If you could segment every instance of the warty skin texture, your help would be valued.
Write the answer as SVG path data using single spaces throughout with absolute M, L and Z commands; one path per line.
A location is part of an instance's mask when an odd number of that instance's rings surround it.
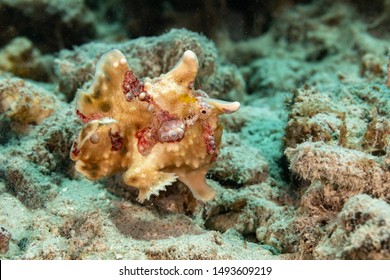
M 203 91 L 194 89 L 194 81 L 198 71 L 198 61 L 194 52 L 187 50 L 174 68 L 169 72 L 154 79 L 146 78 L 142 80 L 137 78 L 129 67 L 125 56 L 118 50 L 112 50 L 102 56 L 97 65 L 93 83 L 87 91 L 79 90 L 76 96 L 77 114 L 84 124 L 78 137 L 74 143 L 70 155 L 71 159 L 76 161 L 76 170 L 92 180 L 122 172 L 124 183 L 139 189 L 139 202 L 149 198 L 152 194 L 156 195 L 177 179 L 186 184 L 197 199 L 204 201 L 212 199 L 216 192 L 206 184 L 205 175 L 217 157 L 221 143 L 222 127 L 218 123 L 218 116 L 223 113 L 232 113 L 238 110 L 240 105 L 238 102 L 226 102 L 209 98 Z

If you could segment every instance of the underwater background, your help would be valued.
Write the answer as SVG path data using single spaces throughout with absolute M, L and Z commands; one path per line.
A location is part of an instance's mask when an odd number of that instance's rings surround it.
M 358 1 L 344 0 L 182 1 L 67 0 L 0 0 L 0 259 L 390 259 L 390 72 L 388 68 L 390 40 L 390 0 Z M 207 174 L 207 182 L 216 192 L 215 198 L 206 202 L 196 199 L 184 183 L 177 181 L 142 203 L 137 201 L 138 189 L 125 185 L 120 173 L 92 181 L 75 170 L 75 162 L 70 159 L 71 148 L 83 124 L 76 114 L 76 92 L 91 86 L 97 62 L 104 53 L 115 48 L 122 51 L 136 76 L 154 78 L 171 70 L 186 50 L 192 50 L 198 57 L 200 69 L 193 85 L 213 98 L 242 103 L 237 112 L 219 117 L 224 131 L 219 155 Z

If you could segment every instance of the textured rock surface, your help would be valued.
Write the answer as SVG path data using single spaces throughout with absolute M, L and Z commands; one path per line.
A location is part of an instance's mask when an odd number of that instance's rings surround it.
M 374 199 L 367 195 L 357 195 L 348 200 L 345 204 L 342 210 L 337 217 L 336 226 L 330 233 L 329 239 L 323 239 L 315 251 L 316 256 L 323 259 L 390 259 L 390 207 L 388 203 L 377 199 Z
M 5 228 L 1 227 L 0 228 L 0 254 L 4 254 L 8 252 L 9 248 L 9 243 L 12 236 L 11 235 Z
M 0 83 L 1 93 L 0 136 L 0 228 L 1 259 L 389 259 L 389 220 L 390 120 L 389 49 L 389 0 L 378 0 L 367 2 L 346 0 L 296 1 L 242 1 L 238 7 L 232 0 L 221 6 L 209 1 L 194 2 L 191 7 L 173 0 L 147 6 L 141 1 L 66 1 L 7 1 L 0 3 L 0 38 Z M 74 96 L 78 89 L 86 89 L 91 85 L 96 63 L 100 56 L 112 48 L 121 48 L 137 77 L 156 77 L 172 68 L 186 48 L 191 49 L 199 56 L 200 72 L 194 86 L 220 99 L 239 100 L 242 106 L 237 113 L 221 118 L 224 134 L 219 160 L 206 176 L 206 181 L 217 193 L 215 199 L 206 203 L 197 201 L 183 183 L 175 183 L 143 204 L 137 202 L 137 189 L 124 185 L 120 174 L 92 182 L 77 174 L 69 157 L 69 150 L 81 125 L 75 114 Z M 204 36 L 185 30 L 169 29 L 174 26 L 200 30 L 214 40 L 215 44 Z
M 365 193 L 370 194 L 375 197 L 381 198 L 389 202 L 390 198 L 389 187 L 390 189 L 390 173 L 387 168 L 383 169 L 380 162 L 377 162 L 377 158 L 362 152 L 321 143 L 312 143 L 306 142 L 296 147 L 296 149 L 287 149 L 286 154 L 290 162 L 290 167 L 292 171 L 298 174 L 304 179 L 310 181 L 320 180 L 332 185 L 337 186 L 339 199 L 344 200 L 348 197 L 358 193 Z
M 218 161 L 213 166 L 209 174 L 216 180 L 225 185 L 232 184 L 236 186 L 246 186 L 261 183 L 267 180 L 269 168 L 267 162 L 258 150 L 247 146 L 241 143 L 235 145 L 227 139 L 221 148 L 221 152 L 218 157 Z M 229 139 L 229 136 L 224 137 Z
M 57 102 L 54 95 L 41 87 L 18 78 L 4 78 L 0 80 L 0 113 L 2 117 L 8 118 L 15 122 L 23 125 L 34 124 L 39 124 L 53 112 L 56 108 Z

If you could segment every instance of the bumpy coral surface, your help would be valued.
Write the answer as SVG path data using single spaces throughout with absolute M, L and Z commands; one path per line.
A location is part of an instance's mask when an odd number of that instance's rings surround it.
M 223 113 L 231 113 L 239 109 L 240 104 L 236 102 L 229 103 L 209 98 L 203 91 L 194 89 L 194 82 L 199 68 L 197 58 L 194 52 L 187 50 L 178 63 L 169 73 L 153 79 L 147 78 L 139 80 L 128 66 L 125 56 L 117 49 L 104 54 L 98 63 L 93 83 L 87 91 L 78 91 L 77 96 L 77 115 L 85 124 L 71 150 L 71 158 L 76 161 L 76 169 L 87 177 L 92 180 L 120 172 L 124 172 L 123 177 L 125 184 L 139 188 L 139 200 L 149 199 L 152 194 L 156 194 L 177 179 L 185 183 L 199 200 L 208 200 L 214 197 L 215 191 L 208 186 L 205 180 L 205 175 L 218 155 L 221 140 L 222 128 L 218 123 L 218 116 Z

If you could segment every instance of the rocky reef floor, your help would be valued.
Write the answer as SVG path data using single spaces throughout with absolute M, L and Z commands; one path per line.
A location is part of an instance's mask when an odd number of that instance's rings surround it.
M 370 14 L 352 1 L 297 1 L 276 1 L 281 7 L 284 2 L 296 3 L 273 14 L 269 25 L 262 33 L 246 39 L 236 40 L 214 30 L 218 36 L 205 35 L 185 29 L 170 28 L 158 36 L 138 36 L 136 31 L 133 39 L 127 39 L 116 23 L 102 22 L 99 28 L 93 25 L 103 17 L 96 11 L 86 12 L 79 2 L 69 8 L 57 5 L 55 10 L 47 0 L 24 11 L 25 1 L 1 1 L 0 14 L 9 13 L 21 14 L 36 24 L 40 43 L 29 37 L 24 25 L 16 26 L 12 39 L 7 32 L 0 31 L 0 259 L 316 259 L 390 259 L 390 79 L 389 60 L 390 34 L 389 1 L 374 1 Z M 184 184 L 179 181 L 142 204 L 137 201 L 137 189 L 124 185 L 120 174 L 91 182 L 76 171 L 68 154 L 82 124 L 76 115 L 74 98 L 77 90 L 90 86 L 98 57 L 114 48 L 121 49 L 137 77 L 156 77 L 172 68 L 184 52 L 189 49 L 197 54 L 200 67 L 195 85 L 214 98 L 241 102 L 240 111 L 220 118 L 224 129 L 220 154 L 207 175 L 207 183 L 218 192 L 214 200 L 206 202 L 197 201 Z M 49 41 L 34 14 L 47 12 L 48 18 L 62 28 L 58 38 L 77 38 L 81 40 L 64 40 L 61 48 Z M 10 27 L 11 18 L 1 17 L 0 22 Z

